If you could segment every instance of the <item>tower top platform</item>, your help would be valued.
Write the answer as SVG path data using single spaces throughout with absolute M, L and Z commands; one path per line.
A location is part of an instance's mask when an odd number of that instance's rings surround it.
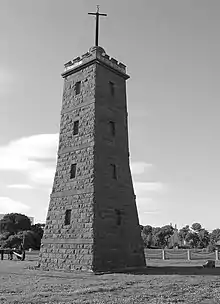
M 123 63 L 119 62 L 115 59 L 106 54 L 105 50 L 102 47 L 98 46 L 94 46 L 90 48 L 88 52 L 84 54 L 80 57 L 77 57 L 70 61 L 65 64 L 64 65 L 64 72 L 62 73 L 62 77 L 64 78 L 68 76 L 89 65 L 95 62 L 99 63 L 119 74 L 124 78 L 127 79 L 130 77 L 126 74 L 126 67 Z

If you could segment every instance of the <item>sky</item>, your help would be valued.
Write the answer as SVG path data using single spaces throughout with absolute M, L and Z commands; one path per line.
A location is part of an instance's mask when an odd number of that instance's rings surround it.
M 130 155 L 132 175 L 137 201 L 139 220 L 142 225 L 161 226 L 171 223 L 179 228 L 199 221 L 205 229 L 212 230 L 220 227 L 220 143 L 219 139 L 220 117 L 220 59 L 219 20 L 220 0 L 139 0 L 133 1 L 81 0 L 0 0 L 0 194 L 0 213 L 19 212 L 35 217 L 35 223 L 45 221 L 55 171 L 63 82 L 61 75 L 64 63 L 87 52 L 94 43 L 95 18 L 86 13 L 96 11 L 96 4 L 100 4 L 100 12 L 109 14 L 100 20 L 100 44 L 108 54 L 127 65 L 127 73 L 132 77 L 127 81 L 127 91 Z

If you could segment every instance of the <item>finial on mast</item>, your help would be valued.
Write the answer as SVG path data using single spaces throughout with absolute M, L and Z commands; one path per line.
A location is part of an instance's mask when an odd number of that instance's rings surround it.
M 97 9 L 96 13 L 87 13 L 90 15 L 95 15 L 96 17 L 96 26 L 95 41 L 95 46 L 98 46 L 98 42 L 99 28 L 99 16 L 107 16 L 107 14 L 103 14 L 99 13 L 100 6 L 98 5 L 97 4 Z

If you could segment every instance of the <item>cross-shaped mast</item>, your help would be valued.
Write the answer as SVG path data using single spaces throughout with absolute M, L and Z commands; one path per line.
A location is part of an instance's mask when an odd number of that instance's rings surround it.
M 96 17 L 96 27 L 95 42 L 95 46 L 98 46 L 98 42 L 99 26 L 99 16 L 107 16 L 107 14 L 103 14 L 99 13 L 99 5 L 97 5 L 97 12 L 95 13 L 87 13 L 90 15 L 95 15 Z

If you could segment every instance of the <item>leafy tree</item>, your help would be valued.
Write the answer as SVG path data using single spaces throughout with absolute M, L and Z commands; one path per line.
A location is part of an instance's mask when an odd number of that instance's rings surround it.
M 200 238 L 199 240 L 199 235 L 195 232 L 189 231 L 188 234 L 187 234 L 185 239 L 189 244 L 191 248 L 197 248 L 199 244 Z
M 196 232 L 199 232 L 202 228 L 201 224 L 199 223 L 193 223 L 191 227 L 192 230 Z
M 43 237 L 44 229 L 43 229 L 45 225 L 46 224 L 42 224 L 38 223 L 36 224 L 31 226 L 31 231 L 33 231 L 39 235 L 41 239 Z
M 24 232 L 24 249 L 28 249 L 31 248 L 35 250 L 39 250 L 40 249 L 41 241 L 41 236 L 37 233 L 35 231 L 29 230 Z
M 169 238 L 173 235 L 174 231 L 174 228 L 170 225 L 166 225 L 161 228 L 161 232 L 162 236 L 161 237 L 163 240 L 162 245 L 168 246 Z
M 204 248 L 208 246 L 210 239 L 209 233 L 206 229 L 202 228 L 201 224 L 199 223 L 193 223 L 191 229 L 192 227 L 193 233 L 197 234 L 197 238 L 196 236 L 194 236 L 194 243 L 198 243 L 196 245 L 196 247 Z M 195 241 L 196 239 L 198 240 L 196 241 Z
M 208 252 L 214 252 L 216 248 L 215 247 L 213 244 L 209 244 L 207 247 Z
M 0 221 L 0 231 L 1 233 L 8 232 L 11 234 L 15 234 L 20 231 L 29 230 L 31 227 L 31 223 L 29 218 L 25 215 L 17 213 L 9 213 L 11 214 L 6 214 Z
M 174 228 L 170 225 L 166 225 L 162 227 L 157 227 L 152 229 L 152 237 L 154 245 L 158 247 L 162 248 L 166 246 L 168 246 L 169 239 L 174 232 Z
M 208 231 L 206 229 L 202 228 L 201 228 L 198 233 L 199 238 L 199 242 L 198 246 L 201 248 L 203 248 L 207 247 L 210 241 L 210 235 Z
M 8 240 L 5 240 L 2 247 L 7 248 L 12 248 L 16 247 L 17 248 L 21 245 L 23 238 L 23 236 L 19 235 L 11 234 L 13 235 L 11 235 L 6 239 Z
M 0 236 L 0 242 L 6 240 L 11 234 L 8 232 L 3 232 L 5 233 L 1 233 Z
M 192 248 L 204 248 L 208 246 L 210 239 L 209 233 L 206 229 L 202 228 L 201 224 L 199 223 L 193 223 L 191 227 L 192 230 L 189 229 L 189 225 L 184 228 L 188 228 L 188 232 L 187 234 L 187 229 L 184 229 L 184 231 L 181 231 L 182 237 L 186 236 L 185 237 L 185 241 L 187 241 Z
M 146 247 L 150 247 L 152 244 L 152 227 L 149 225 L 145 226 L 143 226 L 141 233 L 145 248 Z
M 186 226 L 180 229 L 178 233 L 178 234 L 180 241 L 185 241 L 186 243 L 186 237 L 190 230 L 189 225 L 186 225 Z
M 210 237 L 210 243 L 213 245 L 215 245 L 216 242 L 220 240 L 220 229 L 218 228 L 216 229 L 215 229 L 211 232 Z
M 160 233 L 161 229 L 160 227 L 152 227 L 152 245 L 156 247 L 160 247 L 161 245 L 161 237 Z

